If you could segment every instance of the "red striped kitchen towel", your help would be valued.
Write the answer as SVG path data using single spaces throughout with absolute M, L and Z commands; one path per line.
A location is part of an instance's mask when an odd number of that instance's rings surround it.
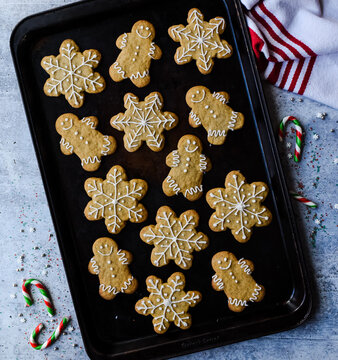
M 258 67 L 264 78 L 277 87 L 308 97 L 338 109 L 338 0 L 240 0 L 247 10 L 246 17 L 250 32 L 253 49 L 257 59 Z

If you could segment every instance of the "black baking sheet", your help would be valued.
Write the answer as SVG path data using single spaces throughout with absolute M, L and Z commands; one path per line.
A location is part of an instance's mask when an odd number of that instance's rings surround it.
M 276 149 L 241 10 L 236 0 L 145 1 L 92 0 L 77 3 L 30 17 L 22 21 L 12 33 L 11 47 L 29 123 L 74 303 L 87 352 L 92 359 L 114 358 L 161 358 L 191 352 L 290 328 L 299 324 L 307 317 L 312 306 L 302 256 Z M 140 240 L 139 231 L 148 224 L 155 224 L 156 209 L 167 204 L 178 214 L 189 209 L 195 209 L 200 215 L 199 229 L 210 237 L 210 245 L 205 251 L 195 252 L 192 268 L 183 272 L 187 281 L 186 290 L 200 290 L 204 296 L 202 302 L 190 310 L 194 324 L 184 332 L 172 324 L 164 335 L 154 334 L 151 318 L 138 315 L 133 308 L 137 300 L 147 295 L 145 280 L 151 273 L 165 280 L 175 271 L 182 271 L 173 262 L 161 268 L 154 267 L 149 260 L 152 247 Z M 208 228 L 208 220 L 213 211 L 207 204 L 204 196 L 195 202 L 188 201 L 181 195 L 169 198 L 163 194 L 161 185 L 169 170 L 165 163 L 166 156 L 175 148 L 180 137 L 186 134 L 194 134 L 202 140 L 205 154 L 211 159 L 213 167 L 203 178 L 204 193 L 215 187 L 223 187 L 226 174 L 232 170 L 240 170 L 249 182 L 265 180 L 271 191 L 264 203 L 273 213 L 273 221 L 268 227 L 254 228 L 252 237 L 246 244 L 240 244 L 234 239 L 230 231 L 215 233 Z M 104 178 L 111 167 L 118 164 L 125 168 L 128 178 L 144 178 L 150 187 L 142 202 L 148 210 L 148 218 L 144 223 L 136 224 L 129 223 L 118 235 L 108 233 L 103 220 L 91 222 L 83 216 L 83 210 L 90 199 L 82 188 L 85 180 L 92 176 Z M 73 110 L 62 95 L 57 98 L 47 97 L 42 90 L 48 75 L 39 64 L 45 55 L 57 55 L 61 41 L 72 38 L 82 50 L 93 48 L 101 51 L 102 59 L 97 70 L 106 80 L 107 87 L 102 93 L 93 95 L 85 94 L 84 106 Z M 124 93 L 131 92 L 142 99 L 152 91 L 160 91 L 164 99 L 164 110 L 176 113 L 179 118 L 178 127 L 165 133 L 165 148 L 159 153 L 152 152 L 144 143 L 137 152 L 129 153 L 123 148 L 123 134 L 109 126 L 110 117 L 124 111 L 123 99 Z M 216 16 L 224 16 L 227 26 L 223 36 L 234 48 L 233 56 L 225 60 L 215 59 L 215 65 L 210 75 L 202 75 L 197 69 L 195 61 L 180 67 L 174 61 L 174 54 L 179 44 L 170 39 L 167 30 L 173 24 L 186 24 L 187 13 L 191 7 L 199 7 L 207 21 Z M 155 42 L 164 51 L 161 60 L 152 62 L 150 71 L 151 81 L 149 85 L 139 90 L 128 79 L 116 84 L 109 78 L 108 69 L 121 51 L 115 46 L 116 37 L 125 32 L 129 32 L 133 24 L 140 19 L 149 20 L 156 28 Z M 71 111 L 80 118 L 86 116 L 97 116 L 99 120 L 98 131 L 116 137 L 118 148 L 114 154 L 103 158 L 99 169 L 92 173 L 84 171 L 77 156 L 64 156 L 59 149 L 60 137 L 55 130 L 55 122 L 58 116 Z M 188 125 L 189 108 L 185 101 L 186 91 L 196 85 L 204 85 L 212 91 L 227 91 L 230 95 L 230 107 L 245 114 L 245 124 L 243 129 L 229 133 L 223 146 L 210 146 L 206 139 L 206 132 L 202 127 L 195 129 Z M 262 302 L 253 304 L 240 314 L 229 311 L 225 294 L 211 289 L 211 257 L 221 250 L 231 251 L 238 257 L 252 260 L 255 264 L 254 279 L 266 287 L 266 296 Z M 98 295 L 99 279 L 87 271 L 88 262 L 92 256 L 92 244 L 98 237 L 111 236 L 122 249 L 128 250 L 135 256 L 129 268 L 139 282 L 139 289 L 132 295 L 119 294 L 112 302 L 103 299 Z

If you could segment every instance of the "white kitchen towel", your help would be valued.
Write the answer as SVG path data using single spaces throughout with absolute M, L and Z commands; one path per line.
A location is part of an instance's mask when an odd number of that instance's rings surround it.
M 306 96 L 335 108 L 338 108 L 338 0 L 240 0 L 246 8 L 246 17 L 251 37 L 252 46 L 256 56 L 259 69 L 263 77 L 276 86 L 295 93 Z

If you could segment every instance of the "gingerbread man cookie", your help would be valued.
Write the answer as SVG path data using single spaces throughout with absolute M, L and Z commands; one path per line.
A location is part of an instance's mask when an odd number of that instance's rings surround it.
M 212 70 L 214 63 L 213 58 L 229 58 L 232 54 L 232 47 L 224 40 L 220 40 L 220 34 L 224 33 L 225 25 L 225 20 L 221 17 L 212 18 L 209 22 L 205 21 L 202 13 L 199 9 L 193 8 L 189 11 L 187 19 L 188 25 L 177 25 L 171 26 L 168 30 L 169 36 L 176 42 L 180 42 L 180 46 L 176 51 L 174 59 L 178 65 L 183 65 L 190 62 L 193 58 L 196 62 L 199 71 L 203 74 L 209 74 Z
M 244 124 L 244 117 L 241 113 L 233 111 L 227 104 L 229 100 L 229 95 L 225 92 L 215 92 L 211 93 L 209 89 L 203 86 L 195 86 L 188 91 L 186 95 L 186 101 L 191 110 L 189 116 L 189 123 L 192 127 L 196 128 L 202 125 L 208 133 L 208 140 L 211 144 L 218 145 L 222 145 L 226 138 L 228 131 L 233 131 L 242 128 Z
M 144 101 L 140 102 L 138 97 L 131 93 L 127 93 L 124 97 L 124 105 L 127 110 L 112 117 L 110 122 L 111 126 L 120 131 L 124 131 L 124 146 L 129 152 L 133 152 L 139 149 L 143 141 L 145 141 L 150 149 L 156 152 L 162 150 L 164 146 L 164 135 L 162 134 L 164 130 L 170 130 L 176 126 L 178 121 L 178 118 L 176 114 L 162 111 L 163 105 L 163 100 L 162 95 L 158 92 L 153 92 L 145 97 Z
M 98 178 L 90 178 L 85 181 L 84 189 L 92 199 L 87 205 L 84 212 L 87 219 L 93 221 L 105 218 L 105 223 L 108 231 L 115 234 L 119 233 L 125 226 L 128 220 L 134 223 L 139 223 L 145 221 L 147 217 L 147 211 L 143 205 L 137 202 L 145 196 L 148 187 L 146 181 L 139 179 L 133 179 L 127 182 L 127 177 L 125 171 L 122 167 L 117 165 L 112 167 L 108 173 L 105 180 Z
M 45 83 L 44 88 L 44 93 L 48 96 L 57 97 L 61 94 L 65 95 L 66 99 L 72 107 L 77 108 L 82 107 L 84 100 L 84 92 L 91 93 L 97 93 L 102 92 L 105 88 L 105 82 L 102 76 L 93 70 L 97 67 L 102 56 L 98 50 L 90 49 L 80 53 L 78 45 L 72 40 L 68 39 L 63 41 L 60 47 L 59 53 L 56 57 L 52 55 L 44 57 L 41 62 L 41 66 L 50 76 Z
M 167 177 L 163 182 L 162 186 L 164 193 L 168 196 L 172 196 L 181 192 L 188 200 L 193 201 L 197 200 L 202 196 L 203 190 L 202 181 L 204 172 L 208 172 L 211 168 L 211 162 L 202 152 L 202 144 L 198 137 L 191 135 L 185 135 L 179 139 L 177 150 L 172 151 L 166 158 L 166 163 L 171 169 Z
M 140 236 L 143 241 L 150 245 L 154 245 L 151 255 L 151 261 L 154 266 L 160 267 L 166 265 L 170 260 L 174 260 L 177 265 L 183 269 L 189 269 L 192 265 L 193 256 L 192 251 L 200 251 L 206 248 L 209 243 L 208 237 L 203 232 L 197 232 L 196 228 L 199 222 L 199 216 L 197 212 L 193 210 L 184 211 L 178 219 L 175 213 L 169 206 L 163 206 L 158 209 L 156 218 L 157 224 L 144 227 L 140 232 Z
M 117 60 L 112 64 L 109 70 L 109 73 L 111 77 L 116 83 L 128 78 L 138 87 L 144 87 L 150 82 L 149 67 L 150 69 L 151 59 L 157 60 L 161 58 L 162 52 L 160 48 L 152 41 L 155 37 L 155 30 L 153 25 L 149 22 L 144 20 L 139 20 L 133 26 L 131 32 L 120 35 L 116 41 L 116 46 L 122 50 L 118 56 Z
M 223 251 L 214 255 L 212 259 L 212 266 L 215 272 L 215 273 L 212 277 L 212 287 L 217 291 L 224 291 L 228 299 L 228 306 L 231 311 L 240 312 L 244 310 L 248 305 L 248 301 L 253 302 L 259 302 L 264 299 L 265 291 L 263 286 L 257 284 L 251 275 L 255 267 L 251 261 L 241 258 L 239 261 L 231 252 Z
M 116 140 L 111 136 L 101 134 L 96 128 L 99 120 L 93 116 L 83 118 L 80 120 L 76 115 L 69 113 L 60 116 L 57 120 L 55 126 L 57 131 L 62 137 L 60 141 L 60 148 L 63 154 L 68 155 L 75 153 L 81 160 L 82 167 L 87 171 L 94 171 L 98 169 L 100 165 L 102 156 L 106 156 L 113 153 L 116 148 Z
M 123 293 L 130 294 L 134 293 L 137 288 L 138 282 L 131 274 L 128 266 L 132 259 L 132 254 L 128 251 L 119 249 L 115 241 L 108 237 L 104 237 L 96 240 L 94 243 L 92 248 L 94 255 L 90 261 L 88 267 L 89 272 L 92 274 L 98 275 L 100 283 L 99 290 L 100 296 L 107 300 L 113 300 L 118 293 Z
M 256 182 L 249 184 L 246 183 L 245 178 L 239 171 L 232 171 L 226 176 L 225 183 L 225 188 L 215 188 L 209 191 L 206 196 L 206 200 L 211 208 L 216 210 L 212 215 L 209 221 L 210 229 L 216 232 L 224 231 L 229 227 L 233 235 L 238 242 L 244 243 L 248 241 L 252 234 L 251 228 L 254 226 L 261 227 L 269 225 L 272 220 L 272 215 L 268 209 L 260 203 L 267 197 L 269 189 L 264 182 Z
M 154 276 L 150 276 L 146 279 L 147 289 L 150 294 L 149 297 L 145 297 L 137 302 L 135 306 L 136 312 L 145 316 L 150 315 L 154 318 L 152 322 L 156 333 L 161 334 L 165 333 L 169 329 L 170 322 L 174 322 L 176 326 L 182 329 L 188 329 L 192 324 L 191 315 L 188 313 L 189 307 L 193 307 L 199 303 L 202 299 L 201 293 L 197 291 L 190 291 L 186 292 L 183 290 L 185 286 L 185 277 L 181 272 L 176 272 L 169 277 L 166 283 L 163 283 L 161 279 Z

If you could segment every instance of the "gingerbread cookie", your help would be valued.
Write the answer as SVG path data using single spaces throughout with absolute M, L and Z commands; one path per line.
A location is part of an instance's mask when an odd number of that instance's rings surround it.
M 218 145 L 223 145 L 229 130 L 233 131 L 242 128 L 244 124 L 244 117 L 241 113 L 233 111 L 227 104 L 230 96 L 225 92 L 215 92 L 211 93 L 209 89 L 203 86 L 195 86 L 188 91 L 186 95 L 186 101 L 191 110 L 189 116 L 189 123 L 192 127 L 196 128 L 202 125 L 208 133 L 208 140 L 211 144 Z
M 117 60 L 112 64 L 109 70 L 109 73 L 111 77 L 116 83 L 128 78 L 138 87 L 144 87 L 150 82 L 149 67 L 150 69 L 151 59 L 157 60 L 161 58 L 162 52 L 160 48 L 152 41 L 155 37 L 155 30 L 153 25 L 149 22 L 144 20 L 139 20 L 133 26 L 131 32 L 120 35 L 116 41 L 116 46 L 122 50 L 118 56 Z
M 102 76 L 93 70 L 97 67 L 102 56 L 98 50 L 89 49 L 81 53 L 78 46 L 73 40 L 68 39 L 63 41 L 60 47 L 59 53 L 56 57 L 52 55 L 44 57 L 41 62 L 41 66 L 51 77 L 45 82 L 44 89 L 44 93 L 48 96 L 58 97 L 61 94 L 65 95 L 66 99 L 72 107 L 77 108 L 83 106 L 84 96 L 84 92 L 91 93 L 101 93 L 105 88 L 105 82 Z
M 116 148 L 116 140 L 111 136 L 103 135 L 95 129 L 98 123 L 98 119 L 93 116 L 83 118 L 80 120 L 76 115 L 69 113 L 60 116 L 57 120 L 55 126 L 57 131 L 62 137 L 60 141 L 60 148 L 63 154 L 68 155 L 75 153 L 81 160 L 82 167 L 87 171 L 94 171 L 98 169 L 100 165 L 102 156 L 106 156 L 113 153 Z
M 163 182 L 162 186 L 164 193 L 168 196 L 172 196 L 181 192 L 188 200 L 193 201 L 197 200 L 202 196 L 203 190 L 202 182 L 203 174 L 211 169 L 211 162 L 202 152 L 202 145 L 200 139 L 193 135 L 185 135 L 179 139 L 177 150 L 172 151 L 166 158 L 166 163 L 171 169 L 167 177 Z
M 142 101 L 140 102 L 138 97 L 131 93 L 127 93 L 124 97 L 124 105 L 127 110 L 112 117 L 110 122 L 111 126 L 120 131 L 124 131 L 124 146 L 129 152 L 133 152 L 139 149 L 143 141 L 145 141 L 150 149 L 157 152 L 163 149 L 164 145 L 164 135 L 162 134 L 164 130 L 170 130 L 176 126 L 179 118 L 174 113 L 162 111 L 163 105 L 163 100 L 162 95 L 158 92 L 152 92 Z
M 146 316 L 150 314 L 153 318 L 152 322 L 156 333 L 161 334 L 165 333 L 168 329 L 171 322 L 182 329 L 188 329 L 191 325 L 192 321 L 191 316 L 188 312 L 189 307 L 193 307 L 201 301 L 202 297 L 201 293 L 197 291 L 190 291 L 186 292 L 183 290 L 185 286 L 185 276 L 179 272 L 174 273 L 168 278 L 167 283 L 163 283 L 161 279 L 154 276 L 150 276 L 146 279 L 147 289 L 150 294 L 149 297 L 145 297 L 137 302 L 135 306 L 135 309 L 138 313 Z
M 145 196 L 148 187 L 146 181 L 139 179 L 133 179 L 127 182 L 127 177 L 124 169 L 120 166 L 116 165 L 111 168 L 107 175 L 105 180 L 98 178 L 89 178 L 85 181 L 84 188 L 88 195 L 92 199 L 85 208 L 84 213 L 87 219 L 93 221 L 105 218 L 105 223 L 108 231 L 115 234 L 119 233 L 125 226 L 128 220 L 134 223 L 139 223 L 145 221 L 147 217 L 147 211 L 143 205 L 137 202 Z
M 94 243 L 92 248 L 94 256 L 90 261 L 88 267 L 89 272 L 92 274 L 98 275 L 100 283 L 99 290 L 100 296 L 107 300 L 112 300 L 119 293 L 131 294 L 135 292 L 138 284 L 136 279 L 131 274 L 128 266 L 132 259 L 132 254 L 128 251 L 119 249 L 115 241 L 108 237 L 104 237 L 96 240 Z
M 183 269 L 189 269 L 192 265 L 193 256 L 191 252 L 205 249 L 209 243 L 208 237 L 204 233 L 195 231 L 199 221 L 199 216 L 197 212 L 193 210 L 184 211 L 178 219 L 175 213 L 169 206 L 163 206 L 158 209 L 156 219 L 157 224 L 144 227 L 140 232 L 140 236 L 143 241 L 150 245 L 154 245 L 151 256 L 151 261 L 154 266 L 160 267 L 166 265 L 170 260 L 174 260 L 177 265 Z
M 246 183 L 245 178 L 239 171 L 232 171 L 226 176 L 225 183 L 225 188 L 216 188 L 209 191 L 206 196 L 206 200 L 211 208 L 216 210 L 212 215 L 209 221 L 209 225 L 212 230 L 216 232 L 224 231 L 229 227 L 233 235 L 238 242 L 244 243 L 248 241 L 252 234 L 251 228 L 254 226 L 261 227 L 269 225 L 272 220 L 272 215 L 268 209 L 260 203 L 267 197 L 269 189 L 264 182 L 256 182 L 249 184 Z
M 169 36 L 176 42 L 180 42 L 180 46 L 176 51 L 174 59 L 178 65 L 183 65 L 190 62 L 192 59 L 196 60 L 196 64 L 199 70 L 203 74 L 209 74 L 212 70 L 214 63 L 213 58 L 227 58 L 231 56 L 232 52 L 232 47 L 224 40 L 220 40 L 220 34 L 224 33 L 225 25 L 225 20 L 221 17 L 212 18 L 209 22 L 203 21 L 204 17 L 200 10 L 193 7 L 189 12 L 187 18 L 188 26 L 178 25 L 171 26 L 168 30 Z
M 228 299 L 228 306 L 231 311 L 238 312 L 243 311 L 248 304 L 248 301 L 253 302 L 259 302 L 264 299 L 265 291 L 263 286 L 257 284 L 251 275 L 255 267 L 251 261 L 241 258 L 239 261 L 231 252 L 223 251 L 214 255 L 212 259 L 212 266 L 215 272 L 215 273 L 212 277 L 212 287 L 217 291 L 224 291 Z

